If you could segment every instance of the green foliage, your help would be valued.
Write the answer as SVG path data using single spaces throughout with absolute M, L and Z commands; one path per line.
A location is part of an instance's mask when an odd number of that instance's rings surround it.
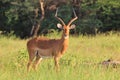
M 22 1 L 16 0 L 18 1 L 6 1 L 4 4 L 4 1 L 1 1 L 2 7 L 0 10 L 2 14 L 0 15 L 5 17 L 2 18 L 4 19 L 0 19 L 0 21 L 4 22 L 0 24 L 1 25 L 0 28 L 1 30 L 5 31 L 5 33 L 13 31 L 15 32 L 13 33 L 19 36 L 24 37 L 28 35 L 29 34 L 29 30 L 32 28 L 30 28 L 32 24 L 31 21 L 31 17 L 33 17 L 33 14 L 32 14 L 34 7 L 32 2 L 28 1 Z
M 100 19 L 103 23 L 102 31 L 104 32 L 105 31 L 111 30 L 115 30 L 119 31 L 120 29 L 119 24 L 120 26 L 119 19 L 120 21 L 120 17 L 118 16 L 120 13 L 120 1 L 118 0 L 106 0 L 104 1 L 98 0 L 98 2 L 100 6 L 99 12 L 98 15 L 98 19 Z
M 120 16 L 119 18 L 120 10 L 120 1 L 118 0 L 82 0 L 78 6 L 77 4 L 77 7 L 72 6 L 69 0 L 66 2 L 69 2 L 68 3 L 59 7 L 59 11 L 58 16 L 62 18 L 65 22 L 66 23 L 68 23 L 71 18 L 73 17 L 72 8 L 73 7 L 74 7 L 76 12 L 77 12 L 77 16 L 80 18 L 78 20 L 74 22 L 77 26 L 75 32 L 75 33 L 80 34 L 95 34 L 98 32 L 96 31 L 104 32 L 113 30 L 118 31 L 120 30 L 120 26 L 119 28 L 120 22 Z M 19 36 L 22 38 L 28 37 L 32 28 L 33 22 L 35 21 L 39 22 L 39 20 L 41 16 L 41 10 L 39 10 L 39 15 L 36 20 L 34 19 L 35 15 L 34 10 L 35 8 L 39 8 L 39 0 L 18 0 L 3 0 L 1 1 L 0 2 L 0 31 L 5 34 L 10 33 L 13 31 L 15 35 Z M 45 10 L 45 19 L 42 21 L 41 26 L 39 33 L 40 33 L 46 29 L 48 30 L 51 29 L 57 29 L 56 25 L 59 21 L 56 20 L 54 16 L 55 15 L 55 11 L 53 11 Z

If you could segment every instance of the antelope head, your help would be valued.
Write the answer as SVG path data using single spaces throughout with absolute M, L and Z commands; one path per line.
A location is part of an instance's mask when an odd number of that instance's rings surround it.
M 63 36 L 61 36 L 65 39 L 69 38 L 69 30 L 72 29 L 73 29 L 77 26 L 74 24 L 71 23 L 73 22 L 79 17 L 77 17 L 75 12 L 73 8 L 73 12 L 75 17 L 69 21 L 67 25 L 65 24 L 63 20 L 59 17 L 57 16 L 58 10 L 58 8 L 57 8 L 55 16 L 62 24 L 58 23 L 57 26 L 59 28 L 63 30 Z M 72 25 L 71 26 L 71 24 L 72 24 Z

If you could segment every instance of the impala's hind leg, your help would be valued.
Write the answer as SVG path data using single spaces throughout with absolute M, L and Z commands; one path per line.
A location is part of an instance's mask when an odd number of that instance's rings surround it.
M 32 49 L 28 49 L 29 56 L 29 60 L 27 66 L 27 70 L 29 73 L 31 66 L 32 62 L 35 57 L 35 51 Z
M 37 53 L 36 58 L 36 59 L 33 66 L 34 70 L 36 70 L 38 66 L 42 59 Z

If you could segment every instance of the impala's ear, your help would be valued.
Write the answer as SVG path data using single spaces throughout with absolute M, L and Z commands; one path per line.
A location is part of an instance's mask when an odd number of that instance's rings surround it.
M 63 29 L 63 26 L 59 23 L 58 22 L 57 26 L 59 29 Z
M 74 29 L 76 26 L 77 25 L 73 24 L 70 26 L 70 29 Z

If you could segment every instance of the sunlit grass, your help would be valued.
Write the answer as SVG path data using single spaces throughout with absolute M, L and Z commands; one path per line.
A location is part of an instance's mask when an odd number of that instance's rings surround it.
M 111 58 L 115 60 L 120 60 L 120 37 L 116 34 L 112 34 L 107 36 L 103 35 L 98 35 L 93 37 L 83 36 L 73 37 L 75 36 L 70 36 L 69 47 L 68 49 L 60 61 L 60 71 L 58 72 L 57 73 L 54 69 L 54 63 L 53 59 L 47 59 L 43 60 L 39 66 L 38 71 L 31 70 L 29 73 L 27 73 L 26 68 L 27 63 L 28 59 L 28 54 L 26 48 L 26 44 L 27 40 L 21 40 L 18 38 L 12 38 L 8 37 L 0 36 L 0 74 L 0 80 L 119 80 L 120 78 L 119 76 L 120 72 L 120 68 L 106 68 L 100 65 L 97 65 L 97 63 L 101 63 L 100 62 L 108 59 Z M 54 34 L 47 36 L 50 38 L 59 38 L 60 34 Z

